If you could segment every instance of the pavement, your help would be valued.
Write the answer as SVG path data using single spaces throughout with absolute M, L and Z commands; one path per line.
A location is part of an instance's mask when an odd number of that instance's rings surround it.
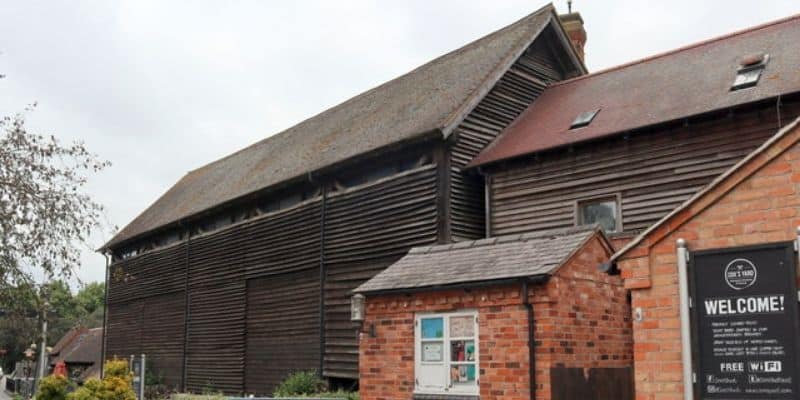
M 6 385 L 6 378 L 4 375 L 0 380 L 0 400 L 11 400 L 11 396 L 5 391 Z

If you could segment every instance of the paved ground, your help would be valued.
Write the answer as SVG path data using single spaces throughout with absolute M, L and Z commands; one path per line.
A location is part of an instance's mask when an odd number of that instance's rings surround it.
M 11 400 L 11 398 L 5 391 L 6 383 L 5 379 L 7 378 L 4 377 L 0 378 L 0 400 Z

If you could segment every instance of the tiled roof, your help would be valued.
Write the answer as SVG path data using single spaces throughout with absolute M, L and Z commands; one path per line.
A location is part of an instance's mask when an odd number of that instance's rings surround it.
M 103 334 L 103 328 L 94 328 L 90 329 L 82 329 L 77 337 L 64 347 L 57 356 L 50 360 L 50 364 L 54 364 L 63 360 L 66 364 L 77 363 L 82 364 L 99 363 L 101 359 L 101 355 Z
M 588 141 L 645 127 L 764 100 L 800 91 L 800 14 L 791 17 L 599 72 L 556 83 L 548 87 L 538 99 L 488 147 L 471 162 L 471 166 L 483 165 L 524 155 Z M 758 84 L 754 87 L 730 91 L 742 59 L 761 53 L 769 54 L 769 60 Z M 600 109 L 598 113 L 588 126 L 570 130 L 570 126 L 579 114 Z
M 408 73 L 348 100 L 294 126 L 226 157 L 190 172 L 118 233 L 103 248 L 111 247 L 160 227 L 174 223 L 227 202 L 289 180 L 302 177 L 348 159 L 397 143 L 429 137 L 446 137 L 460 118 L 489 87 L 494 84 L 514 61 L 550 23 L 558 24 L 554 6 L 548 5 L 513 24 L 427 63 Z
M 57 356 L 65 348 L 77 337 L 81 334 L 87 332 L 89 328 L 81 327 L 73 327 L 59 339 L 59 340 L 53 347 L 49 353 L 53 356 Z
M 412 248 L 408 254 L 385 270 L 357 288 L 354 292 L 377 292 L 403 289 L 435 287 L 466 283 L 528 277 L 551 274 L 559 267 L 591 237 L 596 234 L 603 235 L 601 230 L 595 226 L 551 230 L 442 245 Z

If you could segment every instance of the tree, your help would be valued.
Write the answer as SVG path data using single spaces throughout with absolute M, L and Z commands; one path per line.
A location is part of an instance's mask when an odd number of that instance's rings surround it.
M 31 344 L 40 340 L 41 327 L 40 310 L 46 296 L 49 302 L 48 315 L 48 344 L 52 346 L 73 327 L 81 326 L 90 328 L 101 327 L 103 322 L 104 284 L 100 282 L 87 283 L 74 294 L 63 280 L 54 280 L 39 288 L 28 284 L 17 285 L 0 292 L 0 348 L 5 348 L 8 352 L 3 360 L 3 368 L 11 368 L 14 362 L 22 359 L 22 353 Z
M 66 146 L 53 136 L 48 137 L 29 132 L 25 125 L 25 115 L 33 109 L 34 105 L 22 113 L 0 120 L 0 285 L 31 283 L 36 271 L 47 277 L 69 278 L 78 266 L 81 251 L 93 229 L 99 227 L 103 207 L 82 191 L 90 173 L 96 173 L 109 166 L 109 162 L 100 160 L 79 141 Z
M 4 370 L 11 371 L 15 362 L 24 359 L 23 353 L 26 348 L 37 339 L 40 330 L 37 315 L 37 301 L 35 297 L 35 289 L 29 285 L 17 285 L 0 290 L 0 308 L 4 312 L 0 319 L 0 348 L 6 349 L 6 353 L 2 360 L 2 366 Z

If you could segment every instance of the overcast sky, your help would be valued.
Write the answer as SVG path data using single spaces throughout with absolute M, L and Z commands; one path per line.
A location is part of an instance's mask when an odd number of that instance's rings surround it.
M 113 162 L 113 166 L 92 180 L 87 190 L 106 207 L 110 223 L 123 227 L 187 172 L 273 134 L 361 92 L 408 71 L 429 60 L 520 19 L 547 3 L 530 0 L 475 1 L 231 1 L 16 1 L 0 0 L 4 17 L 0 29 L 0 73 L 8 76 L 0 81 L 0 116 L 19 112 L 32 101 L 40 104 L 29 118 L 29 126 L 41 133 L 54 134 L 65 141 L 84 140 L 92 151 Z M 643 1 L 575 0 L 574 9 L 582 13 L 588 35 L 585 60 L 591 72 L 800 12 L 798 0 L 742 1 L 700 0 Z M 86 250 L 79 276 L 83 281 L 104 280 L 104 259 L 98 254 Z M 111 232 L 99 232 L 94 239 L 94 249 L 110 238 Z M 560 12 L 566 12 L 566 0 L 555 3 Z

